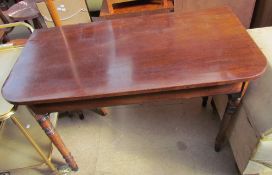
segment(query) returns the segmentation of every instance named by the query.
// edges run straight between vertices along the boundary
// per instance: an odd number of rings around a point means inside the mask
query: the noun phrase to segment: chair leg
[[[24,20],[24,22],[32,26],[32,25],[28,20]],[[32,32],[30,28],[27,28],[31,35]],[[34,26],[34,28],[35,28],[35,27]]]
[[[24,20],[24,22],[30,25],[32,24],[27,20]]]
[[[35,18],[31,21],[33,21],[33,24],[35,29],[39,29],[43,28],[41,23],[40,22],[38,18]]]
[[[80,120],[84,120],[85,117],[82,111],[78,112],[77,112],[79,116]]]
[[[218,114],[218,113],[214,99],[212,97],[211,102],[211,104],[213,112],[217,114]]]
[[[6,43],[10,41],[9,37],[8,36],[6,32],[2,38],[2,43]]]
[[[11,116],[11,118],[13,122],[20,130],[32,145],[35,149],[45,162],[48,166],[53,172],[57,172],[57,171],[56,167],[52,163],[46,156],[39,146],[34,140],[28,131],[24,128],[22,124],[15,116]]]

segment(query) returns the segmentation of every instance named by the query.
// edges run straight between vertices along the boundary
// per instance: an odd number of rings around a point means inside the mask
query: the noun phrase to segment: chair
[[[34,0],[23,0],[11,6],[8,10],[4,11],[0,10],[0,18],[4,24],[12,23],[17,22],[25,22],[29,24],[31,23],[28,21],[32,21],[35,29],[39,29],[42,28],[42,25],[39,20],[40,15],[39,11],[38,11]],[[5,34],[6,40],[8,40],[7,38],[7,34],[11,32],[14,29],[12,28],[8,28],[10,29],[6,29]]]
[[[32,113],[24,106],[14,106],[9,103],[0,95],[0,156],[2,160],[0,167],[1,170],[7,170],[17,168],[22,168],[23,165],[32,166],[32,163],[37,164],[37,161],[41,163],[45,162],[48,166],[53,172],[57,172],[56,167],[52,164],[50,160],[50,156],[52,149],[52,143],[46,136],[35,120]],[[0,69],[1,73],[0,80],[0,87],[2,87],[10,71],[17,59],[22,49],[22,46],[16,46],[11,43],[1,45],[0,50],[1,57],[0,58]],[[21,138],[21,134],[15,131],[15,128],[11,126],[9,118],[16,125],[21,132],[31,144],[38,154],[41,160],[37,160],[39,157],[30,149],[24,143],[20,142]],[[33,32],[33,28],[28,24],[19,22],[17,23],[12,23],[8,24],[0,25],[0,29],[8,27],[24,26],[28,27]],[[35,134],[38,134],[38,142],[43,144],[43,147],[40,147],[38,143],[33,139],[33,135],[28,131],[34,129]],[[56,121],[57,113],[51,115],[51,119]],[[27,123],[32,123],[25,127],[21,120],[27,121]],[[12,156],[16,157],[11,166],[11,164]],[[4,158],[6,155],[8,158],[6,161]],[[30,156],[27,160],[26,155]],[[18,117],[15,116],[20,116],[20,120]]]

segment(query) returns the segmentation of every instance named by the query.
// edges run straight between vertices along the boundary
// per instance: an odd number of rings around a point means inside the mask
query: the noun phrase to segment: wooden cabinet
[[[246,28],[249,28],[255,3],[255,0],[175,0],[175,12],[182,12],[193,11],[202,9],[206,9],[215,7],[226,6],[226,5],[231,7],[233,11],[234,11],[241,21]]]

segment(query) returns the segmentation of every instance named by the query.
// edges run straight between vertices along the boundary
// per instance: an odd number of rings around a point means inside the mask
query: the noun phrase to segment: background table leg
[[[239,106],[241,101],[241,97],[240,94],[234,94],[228,96],[228,101],[227,105],[223,118],[221,122],[220,127],[218,134],[216,138],[215,145],[215,151],[218,152],[220,151],[223,144],[226,138],[226,133],[229,127],[233,117]]]
[[[78,167],[75,161],[70,152],[65,145],[60,136],[54,128],[49,118],[49,115],[35,115],[35,118],[38,122],[47,135],[59,151],[62,155],[66,162],[74,172],[78,170]]]
[[[206,97],[202,97],[202,107],[206,107],[207,105],[208,100],[208,96],[204,96]]]
[[[93,111],[100,115],[105,116],[109,113],[107,109],[108,108],[103,107],[101,108],[97,108]]]
[[[218,114],[218,116],[219,116],[216,106],[216,105],[213,97],[211,100],[211,105],[214,113]]]

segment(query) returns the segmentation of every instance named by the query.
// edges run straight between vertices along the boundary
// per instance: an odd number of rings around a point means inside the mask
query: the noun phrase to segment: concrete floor
[[[214,140],[219,126],[219,119],[212,112],[211,108],[201,108],[201,99],[194,99],[190,100],[139,105],[121,106],[109,108],[110,116],[102,117],[90,111],[84,111],[87,119],[81,120],[76,117],[71,118],[67,117],[60,117],[57,128],[65,143],[71,151],[75,158],[79,166],[79,171],[71,174],[90,175],[196,175],[234,175],[238,174],[230,147],[227,144],[220,153],[216,153],[213,148],[214,144]],[[14,174],[52,174],[46,170],[46,166],[38,168],[11,172]],[[53,157],[53,162],[58,166],[63,165],[64,162],[60,154],[54,148]]]

